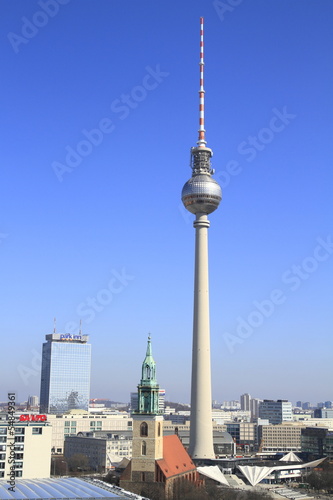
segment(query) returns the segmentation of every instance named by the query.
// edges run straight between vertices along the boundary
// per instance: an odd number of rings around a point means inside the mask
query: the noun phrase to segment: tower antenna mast
[[[204,111],[204,97],[205,93],[204,86],[204,19],[202,16],[200,19],[200,60],[199,64],[200,70],[200,77],[199,100],[199,127],[198,134],[199,132],[198,139],[198,147],[205,147],[206,143],[205,136]]]

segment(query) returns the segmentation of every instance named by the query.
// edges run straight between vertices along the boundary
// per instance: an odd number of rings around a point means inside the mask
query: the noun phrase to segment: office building
[[[271,400],[263,400],[259,405],[259,418],[264,419],[268,419],[271,424],[276,425],[281,423],[284,421],[292,421],[292,403],[286,400],[279,400],[275,401]]]
[[[255,445],[256,441],[256,424],[248,422],[227,422],[226,425],[227,431],[232,437],[237,445],[243,448],[247,452],[253,449]]]
[[[42,367],[41,374],[40,407],[41,413],[46,413],[61,414],[72,409],[81,409],[89,411],[90,390],[91,346],[88,342],[88,336],[84,335],[58,334],[54,333],[46,336],[46,341],[43,345]]]
[[[24,479],[39,478],[46,478],[50,477],[51,454],[51,443],[52,427],[45,421],[42,422],[38,421],[15,421],[10,427],[7,421],[0,421],[0,478],[16,482],[16,478]],[[13,459],[15,460],[15,470],[11,470]],[[11,429],[14,429],[14,435],[11,434]]]
[[[301,452],[301,435],[302,425],[293,424],[279,424],[277,425],[258,425],[258,434],[259,448],[261,452],[281,453],[282,452]]]
[[[311,459],[323,457],[327,457],[331,460],[333,460],[333,429],[321,428],[307,427],[303,429],[302,428],[301,439],[302,452],[307,455],[308,458]]]
[[[252,422],[258,419],[259,417],[259,406],[262,401],[261,399],[253,398],[251,398],[250,403],[251,420]]]
[[[80,436],[67,436],[65,440],[65,447],[64,454],[66,459],[70,459],[73,455],[82,454],[88,457],[89,463],[89,467],[93,470],[100,472],[106,472],[112,469],[125,458],[131,459],[132,455],[132,431],[125,431],[121,432],[111,431],[109,432],[99,431],[94,432],[80,433]]]
[[[192,176],[185,184],[182,190],[182,201],[186,209],[195,216],[194,226],[195,230],[195,257],[194,290],[193,336],[192,357],[191,412],[191,420],[189,453],[192,459],[214,459],[213,435],[211,414],[212,408],[210,344],[209,293],[208,266],[208,230],[210,223],[207,216],[217,209],[222,198],[221,186],[212,178],[213,171],[211,164],[212,150],[206,147],[204,116],[204,61],[203,18],[200,18],[200,60],[199,64],[200,72],[199,107],[199,135],[196,147],[191,148],[191,160]]]
[[[333,409],[322,408],[318,408],[314,410],[314,414],[313,417],[315,418],[319,418],[332,419],[333,417]]]
[[[241,410],[250,411],[251,409],[251,405],[250,407],[251,402],[251,398],[250,394],[246,393],[240,396],[240,400]]]
[[[52,426],[52,439],[51,448],[52,454],[64,454],[64,441],[67,436],[75,436],[79,433],[96,432],[94,431],[112,432],[121,433],[132,430],[132,420],[127,412],[116,412],[113,414],[104,414],[98,415],[94,414],[90,414],[81,410],[74,410],[62,415],[47,415],[47,419]]]

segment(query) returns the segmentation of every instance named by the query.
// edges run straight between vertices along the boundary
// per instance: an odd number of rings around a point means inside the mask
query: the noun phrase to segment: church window
[[[146,455],[147,450],[146,443],[145,441],[142,441],[141,448],[141,453],[142,455]]]
[[[140,436],[144,436],[147,437],[148,435],[148,426],[146,422],[142,422],[140,426]]]

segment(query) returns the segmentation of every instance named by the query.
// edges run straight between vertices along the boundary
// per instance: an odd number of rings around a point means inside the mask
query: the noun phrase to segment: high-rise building
[[[61,334],[53,333],[45,337],[47,342],[43,344],[40,399],[40,411],[43,413],[63,413],[72,409],[78,409],[89,410],[90,388],[91,354],[91,346],[88,342],[89,338],[87,335],[81,335]]]
[[[241,410],[250,411],[251,409],[251,405],[250,407],[251,402],[251,398],[250,394],[246,393],[240,396],[240,400]]]
[[[39,400],[38,396],[30,396],[28,397],[27,406],[29,408],[37,408],[39,405]]]
[[[192,378],[191,391],[191,417],[189,453],[192,459],[215,459],[213,444],[210,348],[209,294],[208,271],[208,229],[210,225],[208,215],[217,209],[222,198],[221,187],[212,177],[213,172],[211,165],[212,150],[206,147],[204,119],[204,53],[203,30],[203,18],[200,18],[200,64],[199,115],[199,135],[196,147],[191,148],[191,158],[192,176],[185,184],[182,191],[182,202],[187,210],[196,216],[194,223],[195,233],[194,313],[193,320]]]
[[[270,424],[276,425],[281,423],[285,421],[292,421],[292,403],[286,400],[279,400],[275,401],[271,400],[263,400],[259,405],[259,416],[261,419],[265,419],[269,420]]]
[[[251,398],[250,402],[251,420],[252,421],[253,421],[259,417],[259,408],[260,402],[263,400],[256,398]]]

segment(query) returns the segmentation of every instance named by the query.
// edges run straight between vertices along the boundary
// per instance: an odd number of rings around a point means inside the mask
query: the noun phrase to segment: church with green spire
[[[155,494],[159,493],[158,498],[171,499],[174,485],[183,484],[184,480],[198,484],[199,477],[196,468],[177,435],[163,436],[163,415],[159,410],[159,387],[156,377],[156,364],[152,355],[151,338],[149,334],[147,346],[146,355],[142,364],[141,380],[138,386],[138,405],[137,410],[133,412],[133,429],[132,458],[122,475],[120,479],[120,486],[139,495],[147,496],[147,491],[154,486]]]

